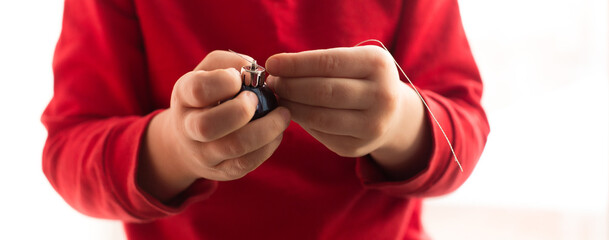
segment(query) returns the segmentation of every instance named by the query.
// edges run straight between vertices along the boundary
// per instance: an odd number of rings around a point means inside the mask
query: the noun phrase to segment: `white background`
[[[609,6],[607,0],[561,1],[527,0],[503,1],[462,0],[460,4],[464,25],[485,84],[483,101],[491,126],[491,131],[486,148],[475,171],[467,182],[454,194],[427,202],[425,221],[432,235],[438,239],[609,239],[608,205],[609,179],[609,37]]]
[[[484,103],[491,126],[487,147],[476,170],[464,186],[451,195],[426,201],[424,220],[431,236],[437,239],[608,239],[609,147],[609,37],[609,7],[606,0],[526,0],[504,1],[460,0],[462,15],[468,37],[485,83]],[[0,239],[124,239],[119,222],[88,218],[71,209],[51,187],[42,174],[41,155],[46,133],[39,120],[41,113],[52,95],[52,80],[51,61],[54,47],[61,27],[62,1],[54,0],[4,1],[0,1]]]

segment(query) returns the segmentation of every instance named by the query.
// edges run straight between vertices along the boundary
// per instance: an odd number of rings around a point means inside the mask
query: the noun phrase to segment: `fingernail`
[[[244,91],[243,91],[247,98],[249,98],[251,102],[257,105],[258,103],[258,97],[254,92],[250,91],[246,91],[248,90]]]

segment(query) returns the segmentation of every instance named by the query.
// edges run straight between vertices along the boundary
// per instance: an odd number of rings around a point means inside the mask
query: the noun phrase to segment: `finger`
[[[373,103],[369,100],[375,97],[368,95],[372,92],[376,92],[377,85],[370,81],[356,79],[340,78],[281,78],[273,76],[269,78],[268,84],[281,99],[286,99],[291,101],[309,105],[316,106],[339,109],[365,109],[370,108]]]
[[[355,110],[332,109],[330,108],[316,107],[307,105],[284,100],[282,100],[281,105],[289,109],[293,120],[301,125],[301,126],[317,130],[318,131],[330,134],[359,137],[365,133],[367,129],[365,125],[368,124],[367,118],[363,111]]]
[[[267,144],[281,134],[288,127],[290,120],[290,114],[287,108],[279,107],[272,111],[264,117],[260,118],[233,132],[228,135],[208,144],[204,150],[205,151],[214,154],[214,159],[228,159],[237,158],[258,149]]]
[[[254,59],[249,56],[242,54],[235,53],[227,51],[219,50],[215,50],[208,54],[197,66],[194,70],[203,70],[208,71],[217,69],[230,68],[234,68],[240,70],[242,66],[251,65],[247,60],[251,61]]]
[[[258,99],[255,93],[248,91],[244,91],[236,97],[215,107],[202,110],[188,111],[185,117],[185,128],[188,135],[194,140],[205,142],[209,142],[225,136],[234,131],[246,125],[254,115],[258,103]]]
[[[200,108],[217,104],[218,101],[227,99],[232,97],[240,90],[241,86],[240,73],[232,68],[221,69],[210,71],[195,71],[187,73],[179,79],[174,88],[175,93],[173,94],[182,107]]]
[[[363,140],[361,139],[350,136],[335,135],[322,132],[312,129],[304,128],[308,133],[327,147],[327,148],[341,156],[346,157],[360,157],[365,155],[369,153],[371,148],[365,145]]]
[[[244,176],[258,167],[268,159],[274,152],[277,149],[281,142],[283,134],[281,134],[269,143],[262,147],[256,150],[238,158],[231,159],[223,161],[215,167],[216,171],[219,175],[216,180],[223,181],[238,179]]]
[[[358,78],[367,78],[380,68],[391,66],[392,63],[387,52],[379,47],[373,46],[360,46],[362,47],[342,48],[337,48],[321,50],[315,50],[296,53],[283,53],[274,55],[267,59],[265,66],[269,74],[282,77],[312,77],[316,76],[329,77]]]

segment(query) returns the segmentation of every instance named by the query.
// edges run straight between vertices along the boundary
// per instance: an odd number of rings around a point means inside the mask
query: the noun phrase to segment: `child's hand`
[[[151,122],[148,130],[146,155],[140,168],[140,184],[148,191],[164,201],[184,189],[197,178],[225,181],[241,178],[264,162],[275,150],[281,142],[283,132],[289,124],[290,114],[286,108],[280,107],[262,118],[249,122],[253,116],[258,102],[256,95],[249,91],[244,91],[234,98],[230,99],[237,94],[241,87],[240,73],[236,69],[249,64],[246,61],[233,53],[222,51],[216,51],[209,54],[194,71],[184,74],[174,86],[171,98],[171,107],[158,115]],[[223,101],[229,99],[218,105],[218,101]]]
[[[414,91],[399,80],[398,73],[390,54],[377,46],[350,47],[292,53],[277,54],[269,58],[266,63],[266,69],[272,75],[267,82],[280,98],[280,105],[287,107],[291,112],[293,120],[301,125],[308,132],[331,150],[342,156],[357,157],[370,154],[383,166],[399,175],[405,169],[410,167],[409,158],[420,153],[421,145],[426,139],[427,130],[425,126],[423,106]]]

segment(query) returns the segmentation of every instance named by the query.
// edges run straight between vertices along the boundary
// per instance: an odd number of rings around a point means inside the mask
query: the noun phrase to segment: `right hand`
[[[234,180],[242,177],[259,166],[272,155],[281,142],[283,132],[290,123],[290,113],[285,107],[279,107],[260,119],[249,122],[254,115],[258,101],[256,95],[249,91],[244,91],[232,99],[239,91],[241,87],[240,73],[236,70],[249,63],[233,53],[222,51],[214,51],[206,56],[194,71],[185,74],[175,84],[172,92],[170,108],[155,116],[151,121],[147,131],[145,144],[138,171],[138,181],[142,188],[161,200],[168,200],[186,188],[198,178],[222,181]],[[226,101],[218,105],[218,101]]]

